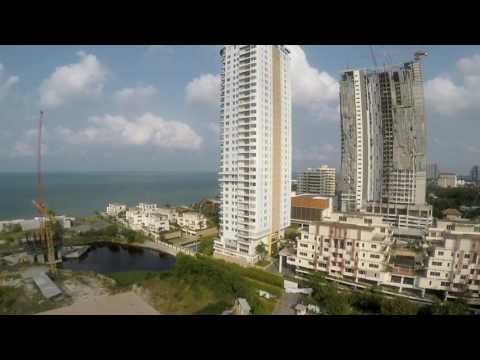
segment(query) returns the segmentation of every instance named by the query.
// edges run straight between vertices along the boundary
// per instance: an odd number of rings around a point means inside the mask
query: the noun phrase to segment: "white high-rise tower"
[[[269,253],[290,223],[291,167],[292,158],[291,99],[291,82],[289,68],[289,51],[282,45],[226,45],[221,51],[223,68],[221,83],[221,122],[220,181],[221,199],[220,239],[215,242],[215,255],[239,258],[250,263],[255,262],[258,258],[256,251],[257,245],[263,242]]]

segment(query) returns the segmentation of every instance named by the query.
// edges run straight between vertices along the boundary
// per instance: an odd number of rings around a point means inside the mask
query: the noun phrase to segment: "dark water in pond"
[[[102,274],[106,274],[118,272],[137,271],[162,271],[169,270],[175,265],[175,257],[167,254],[159,253],[151,250],[112,244],[98,243],[91,246],[88,252],[79,259],[74,259],[64,260],[62,267],[66,269],[77,271],[93,271]]]

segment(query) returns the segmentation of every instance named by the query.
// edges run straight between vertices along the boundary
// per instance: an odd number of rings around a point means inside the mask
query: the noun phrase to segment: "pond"
[[[61,267],[65,269],[76,271],[93,271],[102,274],[106,274],[118,272],[137,271],[164,271],[169,270],[175,265],[175,257],[167,254],[161,253],[147,249],[143,249],[129,246],[106,243],[96,243],[92,244],[88,252],[78,259],[69,259],[64,261]]]

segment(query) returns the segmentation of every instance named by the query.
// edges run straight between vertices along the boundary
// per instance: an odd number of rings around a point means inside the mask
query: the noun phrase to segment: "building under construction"
[[[340,84],[341,134],[342,149],[340,189],[340,208],[344,211],[355,211],[367,209],[367,204],[387,204],[402,207],[401,214],[408,216],[411,209],[417,215],[417,206],[424,208],[426,204],[426,134],[422,69],[420,59],[425,53],[417,52],[414,60],[403,64],[371,70],[347,70],[343,72]],[[381,206],[368,208],[386,208]]]

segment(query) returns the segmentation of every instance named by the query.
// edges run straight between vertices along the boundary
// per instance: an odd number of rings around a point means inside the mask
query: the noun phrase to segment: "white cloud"
[[[468,146],[467,147],[467,151],[471,153],[480,153],[480,147],[478,146],[470,145]]]
[[[292,98],[294,106],[308,110],[314,113],[318,118],[329,120],[336,120],[339,115],[339,86],[337,80],[325,71],[320,71],[309,64],[307,57],[303,49],[297,45],[286,45],[291,52],[290,56],[291,60]],[[220,99],[220,75],[204,74],[190,81],[186,88],[187,100],[188,104],[196,104],[207,105],[218,108]]]
[[[339,85],[336,79],[326,72],[311,66],[304,51],[300,45],[286,45],[290,51],[292,87],[292,101],[295,106],[316,112],[321,118],[328,119],[337,119],[339,115]]]
[[[469,75],[474,74],[472,75],[476,75],[480,74],[480,55],[473,55],[472,57],[468,58],[462,58],[457,62],[456,66],[458,70],[464,74]]]
[[[7,95],[8,96],[11,90],[15,84],[19,82],[19,77],[17,76],[10,76],[4,80],[4,72],[5,72],[3,64],[0,63],[0,101],[4,99]]]
[[[457,86],[451,79],[446,76],[439,76],[431,80],[430,80],[425,83],[425,98],[427,103],[431,106],[434,111],[442,114],[451,115],[461,110],[465,109],[469,106],[467,98],[467,92],[465,88],[461,86]]]
[[[80,130],[73,130],[66,128],[58,128],[57,132],[67,143],[74,144],[105,144],[117,146],[133,146],[152,145],[160,148],[174,150],[191,150],[200,148],[203,142],[203,140],[190,126],[184,123],[176,121],[169,121],[150,113],[146,113],[141,116],[135,118],[129,119],[123,116],[106,115],[99,117],[93,117],[89,121],[92,125]]]
[[[51,108],[60,106],[69,100],[74,98],[98,96],[102,92],[107,73],[106,67],[99,62],[95,55],[78,52],[77,54],[80,58],[79,62],[59,67],[42,83],[39,90],[40,94],[40,105]]]
[[[119,90],[114,93],[114,99],[117,103],[124,104],[143,104],[151,100],[158,95],[158,90],[152,84],[147,86],[140,86],[133,88],[126,88]]]
[[[28,130],[21,136],[19,140],[14,143],[13,147],[13,151],[10,155],[13,157],[29,157],[36,156],[37,152],[38,138],[38,129],[32,129],[34,128]],[[45,127],[42,130],[42,155],[47,155],[47,139],[49,135]]]
[[[427,104],[434,112],[445,115],[457,115],[461,112],[480,109],[480,55],[475,55],[471,57],[461,58],[456,64],[456,69],[460,78],[460,82],[456,83],[449,74],[443,74],[425,82],[425,96]]]
[[[186,96],[188,104],[193,104],[206,105],[214,107],[219,107],[220,103],[220,82],[221,80],[220,75],[204,74],[192,80],[186,87]]]

